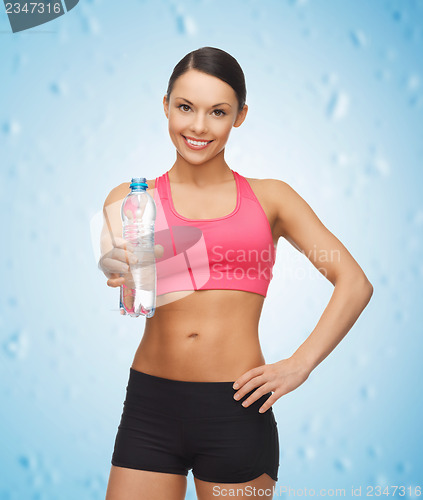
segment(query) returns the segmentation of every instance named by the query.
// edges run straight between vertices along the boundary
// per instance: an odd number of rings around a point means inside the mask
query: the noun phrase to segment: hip
[[[232,386],[235,381],[209,382],[185,381],[160,377],[136,370],[131,366],[124,406],[141,410],[147,414],[159,416],[170,417],[177,420],[186,421],[194,420],[209,421],[224,419],[253,418],[264,419],[265,413],[273,424],[274,420],[272,408],[264,413],[258,413],[260,408],[272,393],[268,392],[247,407],[242,406],[242,402],[248,398],[255,389],[246,394],[242,399],[237,401],[233,397],[236,391]]]
[[[216,483],[245,483],[266,473],[276,482],[278,478],[279,456],[279,440],[277,426],[272,407],[263,413],[259,413],[259,408],[272,393],[264,394],[259,400],[244,408],[241,403],[249,394],[239,401],[233,399],[233,381],[219,382],[199,382],[175,380],[154,376],[135,370],[131,367],[124,406],[115,442],[112,464],[117,466],[186,475],[191,468],[195,478]]]

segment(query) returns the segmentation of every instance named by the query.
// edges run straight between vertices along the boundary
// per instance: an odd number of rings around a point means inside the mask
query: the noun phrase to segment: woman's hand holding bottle
[[[114,288],[124,285],[129,288],[133,288],[134,285],[130,268],[130,266],[137,263],[138,259],[134,253],[134,246],[128,241],[121,237],[114,236],[114,248],[101,257],[98,267],[99,267],[108,279],[107,285]],[[154,245],[154,254],[155,258],[160,258],[163,254],[164,250],[161,245]]]

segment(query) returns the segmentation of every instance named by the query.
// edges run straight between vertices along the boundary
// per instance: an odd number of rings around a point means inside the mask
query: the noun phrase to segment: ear
[[[167,118],[168,118],[168,102],[167,104],[166,99],[167,95],[165,93],[163,100],[164,111]]]
[[[243,122],[244,121],[248,111],[248,105],[245,104],[243,108],[238,114],[233,126],[235,127],[239,127]]]

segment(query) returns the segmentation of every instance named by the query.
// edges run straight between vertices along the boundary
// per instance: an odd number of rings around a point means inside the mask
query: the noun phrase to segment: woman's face
[[[165,113],[167,117],[170,137],[178,152],[189,163],[202,163],[211,159],[223,150],[229,137],[232,127],[239,127],[244,120],[248,109],[247,104],[238,114],[238,101],[235,93],[231,86],[216,77],[191,69],[177,79],[172,90],[168,105],[165,96],[163,101]],[[207,146],[200,145],[195,149],[191,148],[186,138],[202,142],[208,142]]]

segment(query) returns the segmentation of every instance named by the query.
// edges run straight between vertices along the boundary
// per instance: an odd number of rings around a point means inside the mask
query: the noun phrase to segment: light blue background
[[[104,499],[114,441],[122,409],[130,365],[143,332],[145,320],[123,317],[118,314],[118,289],[107,288],[105,278],[96,266],[96,218],[110,189],[134,176],[156,177],[172,167],[176,153],[168,135],[162,101],[172,69],[187,52],[208,45],[225,49],[239,61],[246,76],[249,112],[243,125],[233,131],[225,152],[228,165],[246,177],[275,178],[288,182],[310,205],[325,225],[342,241],[362,267],[374,286],[373,299],[348,335],[301,387],[274,403],[280,441],[279,487],[314,488],[317,496],[320,488],[345,488],[349,498],[351,487],[362,487],[362,496],[367,496],[369,486],[422,485],[422,314],[423,144],[423,3],[409,0],[201,1],[127,0],[121,3],[85,0],[63,17],[25,32],[13,34],[2,6],[0,17],[1,92],[0,97],[0,189],[2,244],[0,319],[1,340],[0,363],[0,499]],[[313,330],[334,289],[301,254],[281,238],[272,282],[263,310],[259,333],[267,363],[290,356]],[[190,472],[187,499],[195,499],[194,483]]]

